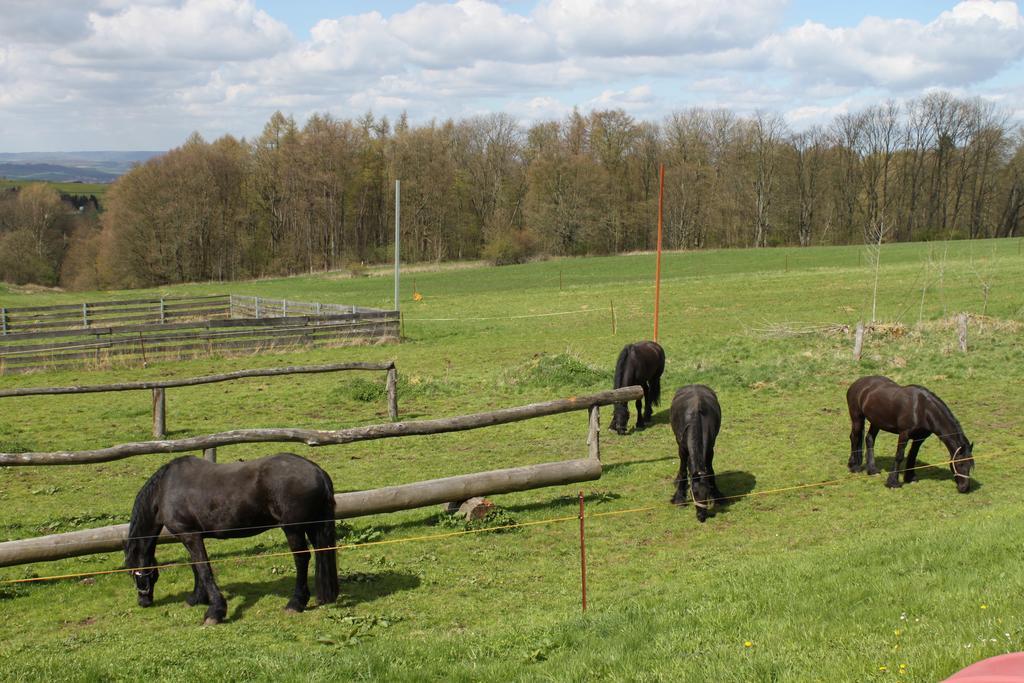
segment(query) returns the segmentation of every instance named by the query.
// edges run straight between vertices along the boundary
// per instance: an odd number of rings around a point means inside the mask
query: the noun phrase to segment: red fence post
[[[587,605],[586,576],[586,557],[585,548],[584,515],[584,495],[582,489],[579,492],[579,510],[580,532],[581,574],[582,600],[582,611],[586,613]]]

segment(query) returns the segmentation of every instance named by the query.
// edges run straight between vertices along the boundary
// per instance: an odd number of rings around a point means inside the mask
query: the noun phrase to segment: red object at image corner
[[[946,679],[943,683],[1024,683],[1024,652],[1017,652],[993,657],[975,663],[965,668]]]

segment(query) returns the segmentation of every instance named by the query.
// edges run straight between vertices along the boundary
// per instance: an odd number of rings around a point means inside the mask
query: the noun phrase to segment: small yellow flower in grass
[[[749,648],[750,648],[754,645],[753,644],[751,641],[747,640],[748,641],[744,641],[744,647]]]
[[[901,635],[901,630],[899,629],[895,629],[894,631],[894,635],[898,637],[899,636]]]
[[[980,609],[984,609],[983,610],[988,608],[988,605],[983,603],[983,604],[980,605]]]
[[[899,666],[899,668],[901,671],[901,672],[906,670],[907,668],[907,664],[903,663],[902,662]]]
[[[885,672],[889,669],[886,668],[888,667],[884,665],[880,666],[879,666],[878,670],[881,672]]]

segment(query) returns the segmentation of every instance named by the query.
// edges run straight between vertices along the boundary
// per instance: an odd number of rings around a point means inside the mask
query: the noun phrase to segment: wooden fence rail
[[[106,365],[113,362],[144,361],[158,357],[184,358],[223,352],[235,353],[277,351],[296,347],[350,344],[359,340],[376,341],[397,339],[399,332],[399,317],[397,311],[382,311],[349,306],[322,305],[320,314],[294,315],[289,311],[289,317],[229,318],[228,296],[222,311],[212,318],[181,317],[173,310],[164,312],[160,321],[131,320],[132,316],[120,316],[118,324],[63,327],[9,328],[0,338],[0,374],[47,368],[58,368],[84,364]],[[4,309],[4,315],[15,309]]]
[[[244,443],[279,442],[299,442],[311,447],[343,444],[366,440],[467,430],[588,408],[594,405],[606,405],[639,398],[643,391],[633,387],[594,394],[450,418],[380,424],[336,430],[318,430],[298,428],[269,428],[241,429],[207,435],[179,439],[137,442],[99,449],[79,451],[0,453],[0,466],[63,465],[87,464],[113,461],[140,455],[194,451]]]
[[[0,307],[0,336],[59,329],[66,330],[109,326],[113,323],[163,323],[171,320],[227,318],[230,314],[230,298],[227,294],[189,297],[174,297],[88,302],[47,306],[13,307]]]
[[[586,458],[497,470],[335,495],[335,518],[346,518],[421,507],[443,502],[599,479],[602,473],[599,443],[599,406],[639,399],[643,394],[641,387],[633,386],[597,394],[443,419],[378,425],[334,432],[311,432],[307,430],[271,430],[320,435],[307,444],[346,443],[357,440],[438,433],[479,428],[583,409],[589,410],[588,453]],[[128,524],[112,526],[0,543],[0,567],[61,559],[84,555],[122,550],[128,535]],[[188,440],[176,442],[149,442],[148,453],[169,452],[163,445],[178,444]],[[163,543],[176,541],[165,530],[157,541]],[[211,435],[199,439],[214,439],[224,435]],[[264,430],[238,430],[252,433]],[[270,435],[269,441],[282,440]]]
[[[387,372],[386,388],[390,420],[396,420],[398,415],[397,398],[397,372],[394,360],[382,363],[352,362],[310,366],[296,366],[272,368],[258,368],[198,377],[110,384],[55,387],[32,387],[0,389],[0,398],[24,396],[79,394],[141,390],[151,390],[153,395],[153,437],[162,440],[166,434],[166,389],[170,388],[202,385],[252,377],[264,377],[297,374],[308,374],[358,370]]]

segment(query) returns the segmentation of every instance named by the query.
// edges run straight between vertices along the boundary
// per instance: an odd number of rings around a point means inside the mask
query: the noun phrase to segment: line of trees
[[[226,280],[338,268],[389,259],[393,229],[394,179],[402,180],[403,259],[418,261],[485,257],[497,263],[517,262],[538,255],[604,254],[652,248],[657,208],[659,164],[665,163],[665,234],[668,248],[834,244],[1019,235],[1024,221],[1024,134],[991,102],[936,92],[900,105],[893,101],[835,117],[830,124],[795,132],[775,113],[741,117],[727,110],[692,109],[674,113],[659,122],[639,121],[621,110],[594,111],[523,127],[505,113],[411,126],[404,115],[394,123],[370,114],[353,121],[316,114],[301,127],[291,118],[275,112],[258,138],[248,141],[227,136],[210,143],[194,134],[180,147],[133,169],[111,186],[99,229],[77,233],[64,250],[71,266],[59,270],[62,283],[76,287],[146,286],[197,280]]]
[[[76,269],[76,254],[68,250],[69,245],[86,239],[99,231],[98,211],[99,203],[95,196],[67,195],[44,183],[33,183],[20,187],[13,187],[0,191],[0,281],[21,284],[33,283],[48,286],[56,285],[64,273]]]

